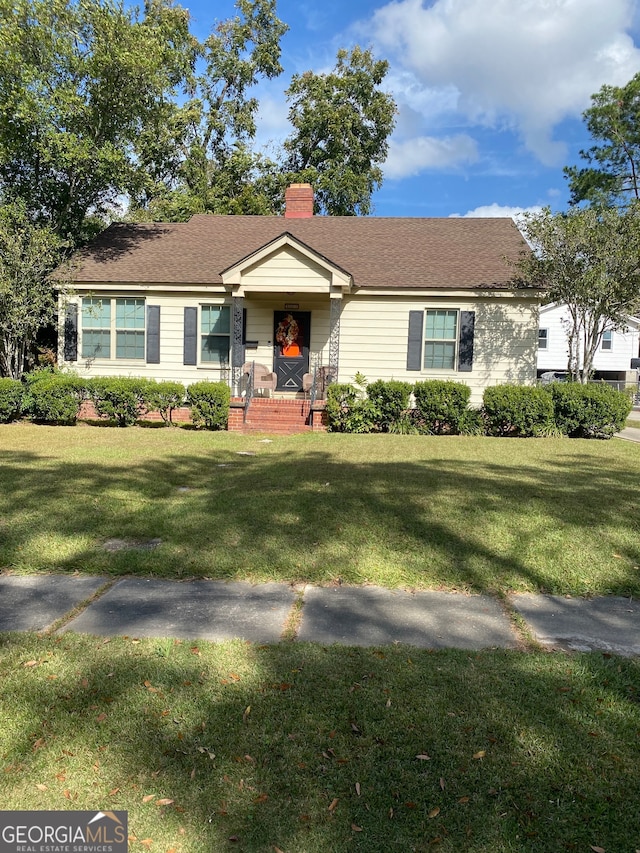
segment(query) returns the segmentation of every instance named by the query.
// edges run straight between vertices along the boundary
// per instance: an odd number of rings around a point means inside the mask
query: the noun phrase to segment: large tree
[[[640,198],[640,72],[623,87],[604,85],[591,99],[593,105],[582,114],[595,144],[579,154],[589,164],[581,168],[576,166],[564,168],[571,192],[571,203],[576,204],[584,201],[607,206],[623,203]]]
[[[333,215],[369,214],[371,207],[371,195],[382,183],[382,164],[386,158],[389,136],[394,127],[396,108],[393,98],[380,88],[388,69],[388,62],[374,58],[370,51],[356,47],[350,52],[343,50],[338,52],[336,65],[332,72],[325,74],[305,73],[294,77],[286,94],[291,104],[289,115],[294,131],[283,144],[287,155],[284,166],[293,180],[311,183],[315,190],[318,210]]]
[[[568,370],[574,380],[586,383],[592,374],[594,356],[605,331],[624,328],[629,317],[640,308],[640,207],[634,204],[623,210],[615,208],[572,208],[566,213],[553,213],[547,208],[540,213],[527,215],[520,227],[535,251],[523,258],[518,265],[524,284],[546,288],[549,301],[566,304],[568,311]]]
[[[32,358],[37,333],[45,326],[54,320],[56,307],[56,293],[49,273],[60,257],[60,240],[49,227],[36,225],[30,220],[24,204],[18,202],[0,206],[0,375],[19,379]],[[58,280],[55,286],[59,292],[62,282]]]
[[[22,199],[31,215],[74,244],[82,241],[90,217],[104,215],[122,195],[138,193],[152,179],[143,145],[151,137],[158,141],[154,167],[170,169],[173,147],[161,148],[168,128],[184,131],[187,110],[171,100],[191,78],[199,47],[189,32],[188,12],[164,0],[148,0],[143,14],[112,0],[0,0],[0,193],[5,201]]]

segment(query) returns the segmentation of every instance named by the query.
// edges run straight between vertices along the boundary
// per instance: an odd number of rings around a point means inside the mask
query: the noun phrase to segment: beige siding
[[[535,380],[537,347],[537,302],[533,299],[516,298],[505,295],[432,297],[360,294],[347,296],[342,303],[340,330],[339,382],[352,382],[357,372],[363,373],[368,380],[396,378],[412,382],[433,378],[453,379],[467,383],[472,388],[472,403],[479,404],[486,386],[506,382],[529,383]],[[66,365],[87,376],[135,376],[179,381],[187,385],[199,380],[231,380],[231,367],[183,366],[184,308],[208,304],[232,305],[230,296],[222,293],[158,291],[132,286],[125,292],[99,290],[105,296],[137,295],[146,297],[147,305],[159,305],[161,312],[160,341],[160,365],[147,365],[143,361],[105,360],[90,362],[82,359]],[[448,307],[476,312],[473,371],[469,372],[441,371],[406,371],[409,310]],[[304,293],[293,288],[285,294],[251,293],[243,302],[247,312],[246,338],[258,344],[246,350],[245,360],[255,360],[271,369],[273,362],[273,311],[285,309],[286,303],[296,303],[299,311],[311,311],[311,356],[325,365],[329,363],[330,308],[328,295]],[[78,286],[76,301],[82,301]]]
[[[360,295],[345,299],[341,317],[339,378],[341,382],[352,382],[358,370],[370,381],[377,379],[398,379],[411,382],[439,378],[466,382],[472,389],[472,404],[480,404],[484,387],[507,382],[532,384],[536,375],[537,333],[537,303],[529,300],[496,296],[472,299],[404,297],[400,298]],[[443,307],[476,312],[473,368],[471,372],[437,370],[427,371],[408,371],[406,366],[409,311]]]
[[[82,293],[71,300],[78,303],[79,320],[78,361],[65,363],[63,359],[63,343],[61,335],[59,359],[61,364],[86,376],[130,376],[179,381],[186,385],[203,380],[230,380],[231,374],[230,364],[226,369],[206,365],[188,366],[183,364],[184,308],[207,304],[231,306],[231,298],[220,293],[206,294],[155,292],[150,294],[141,289],[136,292],[132,287],[126,295],[146,298],[147,305],[160,305],[160,364],[147,364],[141,360],[102,359],[90,360],[80,358],[82,342],[81,337],[81,311]],[[274,310],[284,310],[288,297],[259,297],[246,297],[243,304],[247,311],[246,340],[259,342],[257,348],[247,348],[245,354],[246,361],[255,360],[271,369],[273,362]],[[322,362],[328,363],[329,317],[329,297],[296,294],[294,298],[301,311],[311,311],[311,352],[320,353]],[[101,291],[100,296],[104,298],[124,296],[122,292]],[[92,289],[85,295],[96,295]]]
[[[271,293],[275,291],[302,290],[321,287],[323,291],[328,292],[331,279],[331,273],[315,261],[304,256],[298,251],[289,246],[284,246],[272,255],[250,267],[242,275],[242,285],[247,288],[264,290]]]

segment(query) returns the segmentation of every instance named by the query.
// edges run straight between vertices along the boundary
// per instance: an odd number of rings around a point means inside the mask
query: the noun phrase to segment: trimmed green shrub
[[[409,406],[409,398],[414,386],[407,382],[396,380],[377,380],[367,385],[367,396],[374,408],[377,429],[383,432],[394,431],[393,426],[399,422]]]
[[[369,399],[363,399],[361,393],[356,386],[345,383],[333,383],[327,387],[327,396],[325,409],[327,424],[327,431],[332,432],[355,433],[368,433],[376,430],[377,416],[374,404]]]
[[[89,392],[91,399],[98,414],[115,420],[120,428],[135,424],[138,419],[147,407],[147,396],[149,383],[148,379],[123,377],[105,377],[92,379],[89,384]]]
[[[70,425],[75,423],[81,403],[86,398],[87,382],[76,375],[61,373],[44,369],[25,376],[26,387],[24,394],[23,406],[27,413],[35,422]]]
[[[461,435],[466,435],[481,436],[485,434],[485,424],[483,411],[480,409],[473,409],[469,408],[464,413],[459,426],[459,431]]]
[[[496,436],[530,437],[543,435],[554,427],[553,406],[550,395],[542,388],[534,386],[522,386],[506,384],[486,388],[483,395],[483,406],[486,434]]]
[[[0,423],[7,423],[19,417],[22,408],[23,392],[23,387],[20,381],[7,378],[0,378]]]
[[[173,411],[183,405],[186,395],[186,389],[181,383],[168,381],[160,382],[150,381],[148,385],[146,398],[148,411],[158,411],[167,426],[171,424]]]
[[[617,390],[604,383],[592,383],[585,385],[578,383],[552,383],[544,387],[545,391],[550,394],[554,412],[555,423],[562,432],[571,437],[611,438],[614,433],[622,429],[632,408],[631,398],[626,392]]]
[[[202,381],[190,385],[187,392],[187,401],[191,409],[191,417],[195,426],[215,430],[222,430],[227,428],[228,423],[230,400],[230,390],[227,384],[223,382]]]
[[[416,383],[413,390],[416,406],[414,418],[420,432],[428,434],[459,434],[464,423],[471,392],[470,388],[466,384],[448,380],[428,380]]]

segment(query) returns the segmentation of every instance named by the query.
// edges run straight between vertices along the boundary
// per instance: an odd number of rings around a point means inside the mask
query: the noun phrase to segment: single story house
[[[626,328],[618,330],[605,332],[598,347],[593,363],[595,379],[626,384],[636,384],[638,379],[638,371],[631,366],[632,359],[637,361],[639,353],[640,323],[639,318],[629,317]],[[540,317],[537,365],[538,376],[542,376],[546,373],[566,373],[568,369],[568,331],[569,316],[567,306],[556,302],[540,307]]]
[[[303,183],[287,188],[285,216],[233,216],[195,215],[186,223],[113,224],[74,259],[72,295],[61,301],[60,364],[88,376],[137,376],[191,383],[205,379],[228,381],[234,395],[242,394],[244,365],[252,361],[274,374],[273,398],[303,398],[309,379],[322,368],[331,381],[352,382],[359,371],[368,379],[424,380],[437,378],[463,381],[471,387],[472,403],[479,404],[488,384],[535,382],[540,291],[515,287],[509,263],[530,250],[510,218],[377,218],[313,216],[313,188]]]

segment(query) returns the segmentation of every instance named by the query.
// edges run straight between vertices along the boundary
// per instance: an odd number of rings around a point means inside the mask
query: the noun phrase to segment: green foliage
[[[201,381],[188,386],[187,401],[191,408],[192,421],[196,426],[214,430],[222,430],[227,428],[230,402],[230,390],[227,384],[223,382],[215,382]]]
[[[398,422],[409,407],[409,399],[414,386],[410,383],[396,380],[377,380],[367,385],[367,396],[375,410],[377,423],[379,431],[388,432],[395,431],[392,427]]]
[[[587,128],[595,143],[590,149],[580,151],[580,155],[589,165],[583,168],[573,167],[565,168],[564,173],[568,180],[572,204],[588,201],[594,204],[608,206],[640,197],[640,72],[623,87],[605,85],[591,97],[592,106],[583,113]]]
[[[640,206],[633,205],[624,211],[613,209],[602,210],[574,208],[565,214],[553,214],[548,207],[540,213],[527,216],[521,226],[528,239],[539,250],[522,258],[517,266],[525,284],[546,289],[549,301],[562,303],[567,306],[570,322],[567,330],[569,347],[568,369],[573,379],[585,383],[591,375],[595,354],[605,331],[624,328],[628,318],[640,308],[640,266],[637,261],[640,254]]]
[[[550,396],[542,387],[507,385],[490,386],[485,389],[483,396],[483,406],[486,434],[496,436],[530,437],[541,435],[553,427],[553,406]]]
[[[396,107],[392,97],[379,89],[388,69],[388,62],[374,59],[370,51],[355,47],[351,52],[339,50],[335,68],[328,74],[306,73],[294,76],[286,95],[290,103],[289,118],[295,131],[284,143],[288,158],[284,164],[291,180],[310,183],[314,186],[318,211],[332,215],[367,214],[371,212],[371,195],[382,183],[382,166],[388,151],[387,140],[395,124]]]
[[[92,379],[89,384],[89,394],[98,414],[115,420],[120,428],[135,424],[148,406],[149,381],[145,379],[124,377],[106,377]]]
[[[564,434],[575,437],[611,438],[614,433],[622,429],[632,408],[630,396],[626,393],[612,388],[604,383],[591,383],[587,385],[572,383],[552,383],[545,388],[550,393],[553,404],[555,423]]]
[[[149,381],[146,391],[146,404],[148,411],[158,411],[167,426],[172,422],[172,414],[174,410],[182,405],[186,396],[186,392],[185,387],[181,383],[168,381],[161,382]]]
[[[49,228],[34,225],[28,215],[26,205],[21,202],[0,205],[0,375],[18,379],[35,359],[34,345],[38,331],[54,320],[56,304],[53,284],[48,275],[59,260],[61,243]],[[58,281],[57,287],[62,290],[62,283]]]
[[[19,416],[21,412],[23,396],[23,386],[20,381],[8,378],[0,378],[0,423],[7,423]]]
[[[42,423],[71,424],[75,423],[81,403],[85,398],[87,390],[87,382],[76,375],[56,372],[48,369],[35,371],[25,376],[25,392],[23,405],[25,410],[34,421]]]
[[[459,434],[463,426],[469,402],[471,390],[466,384],[448,380],[428,380],[416,383],[414,390],[416,409],[414,417],[420,432],[431,434]]]
[[[377,420],[377,412],[372,402],[363,396],[364,387],[366,380],[358,373],[359,387],[345,383],[333,383],[328,387],[325,411],[327,420],[327,431],[332,432],[355,433],[366,433],[374,431]]]
[[[464,413],[459,426],[459,431],[461,435],[476,436],[481,436],[486,434],[484,415],[482,409],[474,409],[468,408]]]

